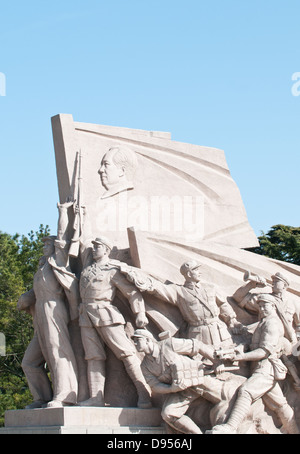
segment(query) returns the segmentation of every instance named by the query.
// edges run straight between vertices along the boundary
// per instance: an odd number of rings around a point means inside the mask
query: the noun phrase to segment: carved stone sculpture
[[[289,282],[286,276],[282,272],[277,272],[272,277],[272,285],[271,283],[272,290],[271,294],[274,298],[279,316],[284,324],[287,338],[294,343],[300,338],[300,302],[295,300],[292,296],[287,294],[287,289],[289,286]],[[261,294],[250,291],[257,287],[265,288],[268,285],[266,281],[258,276],[253,276],[247,283],[241,287],[234,293],[233,297],[239,306],[251,312],[255,313],[259,313],[259,308],[258,299]]]
[[[287,370],[280,358],[282,353],[284,333],[284,327],[279,317],[276,312],[276,304],[275,299],[272,295],[266,294],[261,294],[257,300],[261,317],[261,320],[254,332],[252,340],[251,351],[234,355],[232,359],[240,361],[253,361],[254,367],[251,375],[247,380],[240,388],[237,399],[226,424],[213,427],[212,433],[236,433],[239,426],[248,413],[253,402],[262,397],[266,405],[276,412],[286,433],[295,434],[299,434],[300,432],[297,426],[293,409],[289,406],[280,386],[278,381],[285,378]]]
[[[162,407],[162,417],[167,424],[178,433],[195,434],[205,433],[193,419],[193,413],[189,416],[189,411],[193,405],[197,413],[197,408],[204,407],[209,416],[209,423],[213,425],[225,422],[235,402],[237,389],[245,382],[246,378],[218,368],[219,362],[213,347],[195,339],[191,340],[187,339],[168,338],[158,341],[146,330],[135,330],[133,337],[138,351],[144,352],[145,356],[141,367],[145,377],[153,392],[165,396]],[[209,359],[210,365],[205,364],[205,359]],[[205,402],[210,403],[210,407],[205,406]],[[263,414],[261,406],[259,411]],[[167,333],[162,333],[163,337]]]
[[[74,405],[85,407],[110,406],[149,408],[152,404],[160,407],[169,431],[184,433],[298,433],[300,377],[299,373],[300,293],[299,267],[254,254],[245,249],[257,246],[258,242],[249,224],[239,191],[231,176],[222,150],[173,142],[169,133],[135,130],[74,122],[71,115],[57,115],[52,121],[60,201],[57,238],[45,239],[45,255],[36,274],[33,290],[20,298],[19,309],[31,311],[34,317],[35,335],[24,357],[23,365],[34,400],[32,407]],[[45,362],[50,368],[52,387],[44,370]]]
[[[73,319],[76,313],[78,304],[76,290],[74,295],[74,284],[77,278],[67,269],[68,255],[66,251],[66,242],[64,238],[66,211],[68,204],[59,206],[60,212],[59,233],[58,237],[51,236],[44,238],[44,255],[40,260],[38,269],[34,277],[33,289],[20,297],[18,304],[19,311],[30,308],[34,319],[35,335],[27,349],[22,364],[26,376],[34,399],[33,404],[28,408],[36,408],[44,406],[53,407],[76,404],[78,392],[77,365],[71,342],[68,326],[71,314]],[[48,378],[45,368],[46,362],[51,374],[52,387]],[[69,286],[68,277],[72,278]],[[70,297],[67,301],[66,295]]]
[[[132,189],[134,188],[133,179],[137,166],[137,158],[133,151],[123,146],[115,146],[117,147],[110,148],[103,158],[98,172],[100,176],[102,184],[107,191],[102,195],[102,199],[104,198],[111,197],[121,192]]]
[[[130,269],[123,268],[122,272],[142,291],[147,291],[160,299],[178,307],[184,319],[188,325],[186,336],[187,338],[198,339],[217,348],[223,346],[229,346],[233,343],[229,328],[236,333],[240,332],[243,328],[241,324],[237,322],[235,313],[225,297],[217,292],[213,285],[201,284],[201,266],[196,260],[182,263],[180,270],[186,281],[183,286],[172,284],[164,284],[159,281],[149,277],[143,282],[137,269]]]

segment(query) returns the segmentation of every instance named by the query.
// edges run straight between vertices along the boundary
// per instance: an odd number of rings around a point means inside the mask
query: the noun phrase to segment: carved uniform
[[[211,373],[210,368],[206,368],[202,363],[189,357],[197,354],[199,345],[197,340],[189,339],[181,339],[171,338],[154,345],[154,350],[152,354],[146,354],[141,364],[142,371],[146,381],[155,393],[155,387],[162,383],[171,385],[173,381],[180,381],[183,390],[173,393],[167,394],[162,409],[162,417],[166,422],[172,426],[175,420],[179,419],[186,413],[193,402],[201,396],[214,404],[214,415],[216,418],[225,413],[238,386],[240,386],[246,378],[226,373],[224,378],[217,378],[213,375],[206,375]]]
[[[171,384],[174,380],[178,380],[179,376],[178,372],[180,372],[180,377],[186,388],[203,382],[204,369],[202,362],[191,359],[188,355],[192,356],[196,355],[198,351],[195,344],[196,340],[188,340],[172,338],[154,345],[154,352],[152,356],[146,355],[142,363],[142,370],[146,380],[150,387],[154,388],[156,384],[162,383]],[[191,379],[193,376],[193,384]]]
[[[227,345],[232,343],[231,336],[227,327],[222,318],[228,323],[231,319],[237,317],[229,303],[220,295],[216,291],[214,285],[187,283],[183,286],[172,284],[163,284],[158,281],[152,281],[153,289],[152,293],[159,298],[178,307],[184,319],[188,324],[188,337],[199,340],[207,344],[214,345],[216,348],[222,345]]]
[[[144,310],[144,303],[140,293],[120,272],[115,261],[111,261],[106,264],[100,265],[96,262],[89,266],[83,269],[80,279],[80,293],[82,301],[79,311],[79,322],[82,332],[82,338],[85,351],[85,357],[87,360],[92,359],[105,360],[106,358],[103,342],[105,342],[119,359],[136,354],[134,346],[127,336],[124,329],[125,321],[123,316],[113,302],[117,289],[128,299],[133,313],[136,314]],[[99,334],[102,341],[99,342]]]
[[[287,370],[281,360],[279,359],[282,353],[284,330],[283,325],[277,315],[269,315],[261,320],[253,334],[250,350],[254,350],[261,348],[269,353],[268,357],[259,361],[254,362],[252,375],[242,386],[241,390],[248,392],[254,402],[262,397],[265,402],[280,407],[287,404],[286,400],[277,381],[285,378]]]
[[[42,400],[49,401],[49,390],[50,388],[46,374],[43,368],[44,362],[46,361],[51,374],[53,390],[53,399],[67,403],[76,403],[77,399],[78,384],[77,379],[77,365],[73,350],[71,345],[68,327],[69,315],[66,305],[66,299],[65,294],[55,275],[52,267],[47,260],[40,261],[40,265],[34,277],[33,287],[36,303],[35,301],[33,316],[35,331],[36,333],[27,350],[22,363],[34,400]]]

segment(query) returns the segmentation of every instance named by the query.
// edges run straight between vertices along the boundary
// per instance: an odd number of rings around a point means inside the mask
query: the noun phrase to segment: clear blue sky
[[[0,96],[1,204],[0,231],[25,234],[32,230],[37,230],[40,223],[49,224],[53,233],[56,229],[58,194],[50,117],[59,113],[71,113],[76,121],[151,130],[171,131],[173,140],[223,149],[232,175],[239,187],[250,222],[257,235],[278,223],[299,226],[300,134],[300,97],[292,96],[292,75],[300,70],[300,0],[74,0],[0,0],[0,72],[6,76],[6,96]]]

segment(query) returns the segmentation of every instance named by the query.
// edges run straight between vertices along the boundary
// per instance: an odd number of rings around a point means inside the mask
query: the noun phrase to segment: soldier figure
[[[201,430],[196,424],[186,413],[193,402],[201,396],[214,405],[213,412],[215,421],[223,421],[237,389],[246,378],[234,375],[228,372],[217,377],[213,374],[214,368],[206,365],[198,359],[198,353],[212,362],[216,362],[215,351],[213,347],[195,339],[168,338],[157,342],[151,333],[144,329],[137,329],[133,336],[137,350],[145,354],[141,367],[146,380],[154,393],[161,394],[166,394],[162,410],[162,417],[168,425],[179,432],[191,434],[202,434]]]
[[[272,290],[271,295],[273,295],[279,313],[285,325],[285,335],[291,342],[296,343],[298,338],[300,340],[300,304],[292,296],[287,294],[287,290],[289,286],[289,282],[285,275],[280,272],[276,272],[272,277]],[[241,287],[234,293],[233,297],[239,306],[253,313],[259,313],[259,307],[258,303],[259,293],[250,291],[258,286],[262,288],[268,285],[265,279],[255,275],[255,279],[252,279]]]
[[[218,425],[214,427],[211,433],[215,434],[220,433],[236,433],[239,426],[249,412],[252,403],[261,398],[268,407],[275,411],[282,423],[284,430],[291,434],[296,434],[300,433],[296,423],[293,409],[289,406],[284,396],[278,381],[285,378],[287,370],[280,358],[283,346],[284,329],[283,325],[276,312],[276,304],[274,296],[269,294],[262,294],[257,297],[261,319],[253,334],[252,340],[251,351],[244,353],[237,353],[231,357],[233,361],[251,361],[253,365],[253,373],[239,389],[238,396],[232,411],[226,424]]]
[[[33,317],[35,334],[26,351],[22,363],[22,367],[26,376],[34,401],[27,408],[31,409],[45,406],[50,407],[58,407],[76,404],[78,391],[78,368],[71,342],[69,330],[69,323],[78,317],[78,285],[75,275],[68,269],[68,245],[65,239],[65,235],[67,224],[67,209],[72,203],[58,204],[59,211],[58,235],[43,238],[44,246],[44,255],[40,260],[38,269],[34,276],[33,289],[21,296],[18,302],[18,309],[30,312]],[[52,387],[45,369],[46,362],[51,374]]]
[[[106,357],[104,343],[108,346],[118,359],[122,361],[138,392],[138,408],[151,408],[150,394],[140,368],[140,363],[133,344],[127,336],[124,329],[125,321],[122,315],[113,302],[117,289],[129,300],[131,310],[136,316],[136,327],[141,328],[147,325],[148,321],[145,313],[144,302],[141,294],[133,285],[129,283],[119,270],[120,262],[110,260],[109,256],[112,246],[107,238],[101,237],[92,241],[93,247],[92,253],[93,263],[84,267],[80,279],[80,292],[82,303],[79,310],[80,314],[80,324],[85,355],[88,365],[88,377],[90,396],[88,400],[80,403],[81,406],[104,406],[105,363]],[[83,262],[87,263],[89,248],[82,251]]]
[[[214,286],[209,284],[205,284],[200,282],[201,277],[200,264],[195,261],[190,261],[184,263],[179,270],[185,279],[184,285],[168,284],[164,284],[159,281],[149,277],[146,280],[140,277],[138,269],[121,269],[133,283],[142,291],[146,291],[163,300],[178,307],[184,319],[188,324],[187,338],[200,340],[206,344],[212,345],[216,348],[223,346],[228,346],[232,345],[232,338],[229,329],[232,329],[234,333],[239,334],[243,326],[241,323],[237,322],[235,312],[227,301],[222,295],[218,294]]]

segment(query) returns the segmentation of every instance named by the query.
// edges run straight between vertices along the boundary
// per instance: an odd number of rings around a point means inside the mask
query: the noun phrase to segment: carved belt
[[[193,327],[207,326],[215,323],[219,321],[219,318],[217,317],[212,317],[214,318],[209,318],[201,320],[200,320],[196,322],[189,323],[190,326]]]
[[[85,306],[89,305],[90,306],[99,306],[99,304],[103,305],[103,307],[107,306],[109,303],[109,306],[111,302],[110,300],[106,300],[94,298],[85,298],[82,302]]]

